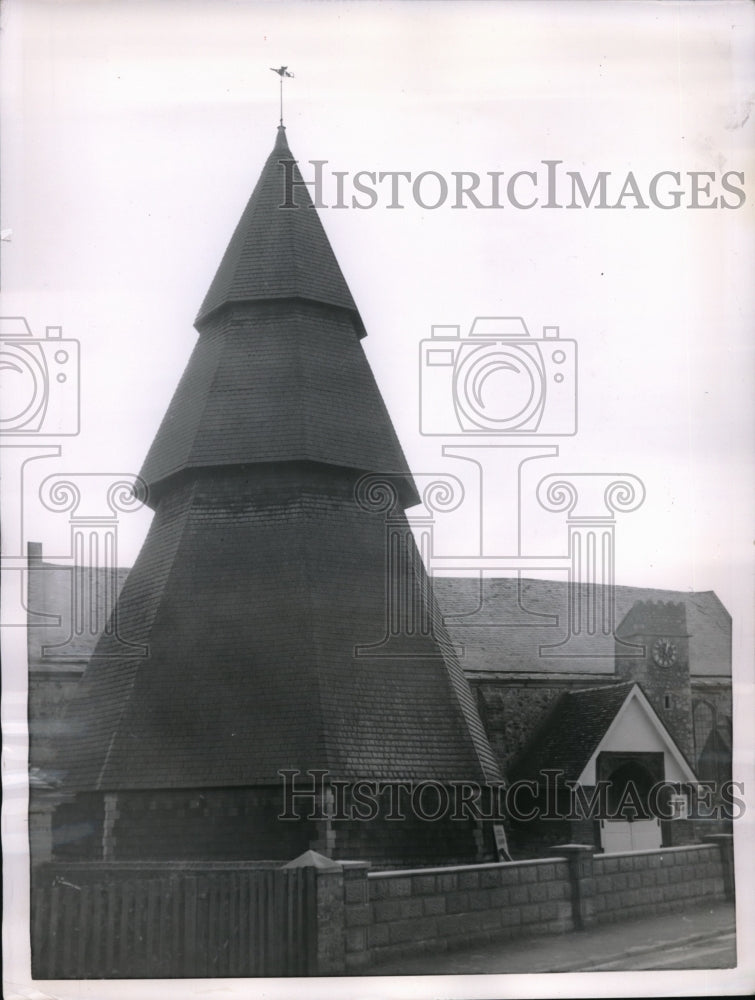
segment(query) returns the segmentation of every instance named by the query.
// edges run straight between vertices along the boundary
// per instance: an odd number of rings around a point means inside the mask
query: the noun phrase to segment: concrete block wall
[[[571,892],[566,860],[562,859],[541,859],[520,863],[501,863],[395,872],[371,872],[360,878],[357,872],[345,880],[345,957],[347,969],[357,968],[369,962],[426,951],[446,950],[460,943],[481,942],[524,934],[541,934],[561,932],[572,928]]]
[[[708,901],[733,898],[733,843],[730,834],[711,838],[711,843],[624,854],[593,855],[591,845],[566,844],[554,849],[554,857],[528,861],[395,871],[370,871],[366,863],[343,869],[343,971],[357,971],[382,960],[494,940],[583,929],[598,923],[667,912]]]
[[[717,846],[705,844],[675,847],[663,850],[597,855],[593,860],[594,896],[592,901],[595,921],[615,921],[642,915],[659,914],[685,908],[703,898],[713,900],[726,898],[722,854]]]

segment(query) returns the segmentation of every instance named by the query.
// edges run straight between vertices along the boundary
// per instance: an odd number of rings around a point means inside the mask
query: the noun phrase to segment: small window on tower
[[[664,709],[669,710],[671,707],[671,699],[670,695],[666,694],[668,695],[664,695],[663,704],[664,702]]]

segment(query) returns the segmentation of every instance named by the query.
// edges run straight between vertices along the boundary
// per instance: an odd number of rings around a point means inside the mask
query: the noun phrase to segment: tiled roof
[[[278,769],[326,768],[336,778],[495,779],[496,769],[465,681],[442,659],[434,639],[396,640],[388,657],[354,657],[355,646],[380,642],[386,630],[384,520],[359,508],[353,500],[353,476],[309,468],[279,466],[261,479],[253,470],[197,474],[169,493],[159,505],[146,543],[120,595],[119,618],[122,637],[150,645],[148,659],[109,657],[113,647],[103,636],[64,719],[67,733],[60,759],[70,767],[65,784],[74,789],[141,788],[279,784]],[[403,579],[418,602],[424,574],[410,573]]]
[[[154,505],[169,477],[188,469],[282,461],[312,461],[369,472],[398,474],[404,507],[419,502],[406,461],[349,314],[298,301],[259,303],[224,311],[200,336],[140,473],[150,486],[150,505]]]
[[[484,579],[435,576],[433,587],[453,642],[464,648],[463,667],[470,672],[568,673],[587,672],[613,674],[613,660],[592,655],[601,651],[589,636],[583,636],[575,654],[569,657],[549,655],[545,647],[555,654],[568,634],[567,583],[563,580],[492,578]],[[686,611],[691,675],[731,675],[731,617],[713,592],[685,592],[616,585],[614,589],[617,632],[637,601],[652,602],[655,614],[664,618],[671,613],[671,626],[676,623],[679,611],[667,606],[683,604]],[[661,624],[654,619],[645,623],[662,629]],[[658,607],[657,602],[664,602],[665,608]]]
[[[251,197],[243,213],[197,316],[196,325],[202,329],[210,316],[227,304],[260,300],[301,298],[328,304],[350,311],[358,335],[363,335],[364,329],[350,292],[297,167],[293,167],[293,178],[297,183],[286,192],[285,170],[280,161],[293,161],[287,141],[284,127],[280,125],[274,146]],[[280,206],[293,201],[298,207],[286,208]]]
[[[112,602],[120,591],[129,571],[121,567],[109,570],[99,566],[82,572],[81,568],[47,562],[33,561],[29,565],[27,597],[28,623],[27,633],[29,669],[57,672],[80,668],[90,657],[112,607]],[[77,628],[73,611],[75,597],[81,610]],[[74,578],[78,580],[78,585],[85,592],[77,594]]]
[[[512,780],[535,779],[545,768],[557,768],[564,771],[563,780],[577,780],[635,684],[630,682],[563,693],[534,735],[525,751],[512,767]]]

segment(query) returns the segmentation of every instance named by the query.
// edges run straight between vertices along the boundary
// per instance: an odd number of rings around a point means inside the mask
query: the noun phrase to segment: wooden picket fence
[[[316,974],[317,937],[315,872],[310,868],[214,872],[201,875],[182,874],[155,878],[119,879],[100,884],[57,884],[35,888],[32,895],[32,977],[39,979],[230,977],[299,976]]]

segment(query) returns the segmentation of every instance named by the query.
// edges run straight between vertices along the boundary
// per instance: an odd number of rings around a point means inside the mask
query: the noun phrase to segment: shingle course
[[[308,192],[297,166],[293,167],[294,186],[287,193],[285,185],[286,172],[281,162],[294,160],[288,145],[284,126],[279,126],[275,145],[266,162],[256,186],[233,235],[197,316],[196,325],[200,329],[212,315],[228,304],[266,299],[310,299],[343,309],[351,313],[356,335],[363,335],[364,329],[352,297]],[[280,207],[292,200],[298,207]]]
[[[166,479],[188,469],[274,461],[313,461],[370,472],[398,474],[403,503],[408,507],[418,501],[406,461],[362,348],[347,317],[302,301],[252,305],[223,315],[201,335],[141,470],[154,504],[163,491]]]
[[[148,539],[121,593],[119,611],[125,631],[150,645],[149,659],[108,660],[103,638],[68,711],[69,737],[63,756],[70,766],[67,786],[79,789],[221,786],[280,783],[280,768],[327,768],[337,778],[483,779],[479,754],[443,660],[431,638],[424,639],[420,658],[384,657],[354,657],[355,645],[379,642],[384,635],[384,528],[381,519],[358,508],[345,474],[330,496],[322,496],[322,473],[309,480],[300,468],[288,483],[259,484],[242,471],[198,475],[160,503]]]

